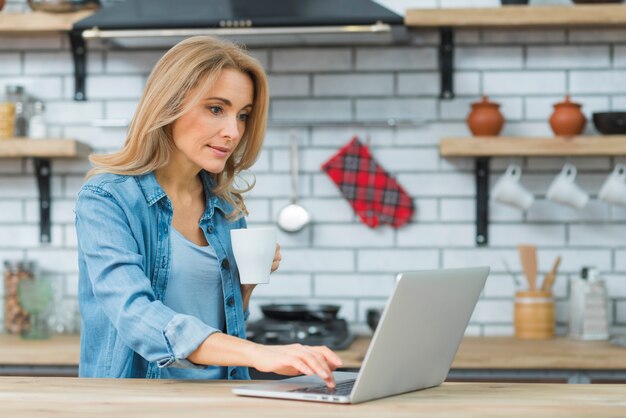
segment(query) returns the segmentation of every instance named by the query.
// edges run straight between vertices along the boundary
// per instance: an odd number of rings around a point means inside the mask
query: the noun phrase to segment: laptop
[[[302,376],[264,383],[251,384],[234,388],[233,393],[237,395],[298,400],[353,404],[440,385],[445,380],[489,272],[489,267],[466,268],[411,272],[405,272],[398,275],[394,289],[384,310],[358,373],[335,371],[336,388],[329,390],[322,379],[317,376]]]

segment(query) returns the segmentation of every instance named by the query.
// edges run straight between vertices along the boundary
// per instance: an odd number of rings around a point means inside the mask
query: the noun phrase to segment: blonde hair
[[[184,40],[173,47],[158,61],[151,73],[131,123],[124,146],[119,151],[109,154],[92,154],[89,158],[94,167],[87,174],[87,178],[97,174],[108,173],[127,175],[142,175],[161,168],[168,163],[173,144],[171,133],[171,124],[191,109],[214,83],[224,69],[238,70],[250,77],[254,86],[253,108],[246,122],[246,129],[236,149],[226,163],[223,171],[217,174],[209,173],[215,181],[215,187],[212,192],[232,205],[234,209],[229,218],[248,215],[241,193],[251,189],[255,183],[242,190],[235,188],[235,176],[241,171],[251,167],[259,155],[265,133],[269,98],[269,89],[266,75],[260,63],[240,47],[232,43],[207,36],[196,36]],[[187,95],[195,86],[200,86],[184,107]]]

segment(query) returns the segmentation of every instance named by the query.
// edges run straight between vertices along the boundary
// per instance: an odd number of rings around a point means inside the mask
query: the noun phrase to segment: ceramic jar
[[[468,126],[473,135],[478,136],[495,136],[499,134],[504,124],[504,118],[499,109],[500,104],[489,101],[487,96],[483,96],[481,101],[472,103],[471,106],[471,110],[466,119]]]
[[[554,111],[549,120],[550,125],[555,135],[570,136],[579,135],[583,130],[586,123],[586,119],[581,109],[582,105],[571,101],[568,94],[563,102],[554,104]]]

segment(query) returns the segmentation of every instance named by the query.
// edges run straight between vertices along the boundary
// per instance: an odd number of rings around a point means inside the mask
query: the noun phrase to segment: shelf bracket
[[[40,242],[45,243],[49,243],[51,240],[50,204],[50,180],[51,176],[50,159],[34,158],[34,163],[39,193],[40,223]]]
[[[81,31],[73,30],[69,32],[70,43],[72,51],[74,66],[75,89],[74,96],[74,101],[86,101],[85,85],[86,73],[86,43]]]
[[[476,196],[476,234],[475,239],[477,246],[488,246],[488,224],[489,220],[488,216],[489,200],[488,192],[489,184],[489,158],[485,157],[475,159]]]
[[[439,60],[440,80],[440,98],[449,100],[454,98],[453,73],[454,68],[453,64],[454,42],[454,33],[452,28],[448,27],[440,27],[440,34]]]

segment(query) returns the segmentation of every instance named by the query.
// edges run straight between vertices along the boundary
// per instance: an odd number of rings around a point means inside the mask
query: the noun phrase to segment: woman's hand
[[[256,344],[253,359],[253,367],[262,372],[272,372],[284,375],[293,376],[301,374],[310,375],[316,374],[325,381],[328,387],[333,388],[336,386],[332,372],[342,364],[341,360],[335,353],[325,346],[305,346],[300,344],[282,345],[273,346]]]
[[[272,264],[271,272],[275,271],[279,268],[280,262],[282,258],[280,250],[280,246],[277,242],[274,258]]]

